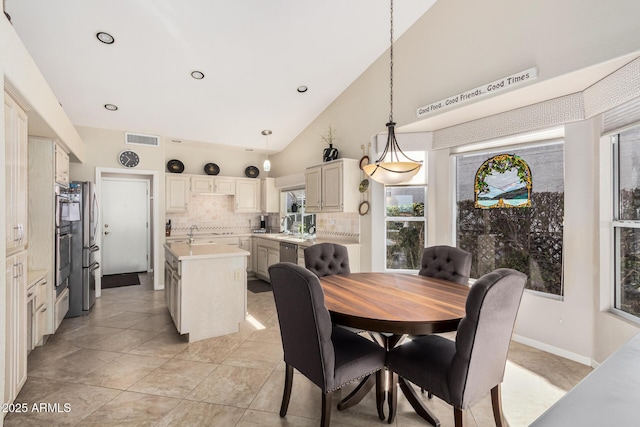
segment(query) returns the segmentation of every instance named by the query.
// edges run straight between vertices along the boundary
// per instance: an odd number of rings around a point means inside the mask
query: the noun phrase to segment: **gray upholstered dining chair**
[[[427,247],[424,249],[419,272],[420,275],[442,279],[466,285],[468,285],[472,261],[472,257],[470,253],[459,248],[445,245]]]
[[[393,349],[387,354],[387,368],[400,376],[400,385],[413,407],[412,398],[417,399],[407,380],[427,390],[453,406],[456,427],[464,426],[465,410],[491,392],[494,417],[497,427],[503,426],[500,386],[503,380],[508,351],[516,317],[527,278],[524,274],[512,269],[498,269],[479,278],[471,288],[466,301],[466,314],[459,324],[455,341],[436,335],[427,336],[408,342]],[[395,387],[391,398],[397,399]],[[391,407],[395,410],[395,400]],[[395,413],[389,415],[391,421]]]
[[[306,248],[304,250],[305,267],[311,271],[319,277],[337,274],[349,274],[350,272],[348,251],[346,247],[342,245],[331,243],[319,243]]]
[[[385,361],[386,351],[376,344],[354,333],[332,325],[329,313],[324,302],[324,294],[317,276],[303,267],[290,263],[279,263],[271,266],[269,270],[280,328],[286,368],[284,389],[280,412],[281,418],[286,415],[291,395],[294,367],[322,390],[322,405],[321,426],[328,426],[330,421],[332,392],[355,380],[365,378],[376,372],[377,385],[376,396],[378,408],[382,407],[384,395],[382,376]]]

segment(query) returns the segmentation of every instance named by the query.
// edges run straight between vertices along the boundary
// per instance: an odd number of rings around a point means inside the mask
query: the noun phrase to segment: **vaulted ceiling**
[[[260,131],[270,128],[269,147],[272,151],[281,150],[292,140],[389,47],[389,0],[383,0],[135,0],[63,0],[5,0],[5,11],[10,14],[15,29],[74,125],[152,134],[179,140],[199,141],[264,150],[265,138]],[[401,0],[394,3],[394,31],[396,39],[434,4],[436,0]],[[95,35],[100,32],[108,32],[116,41],[104,45]],[[205,78],[197,80],[190,75],[194,71],[201,71]],[[104,109],[105,103],[117,106],[117,112]],[[300,85],[309,88],[304,94],[297,91]]]

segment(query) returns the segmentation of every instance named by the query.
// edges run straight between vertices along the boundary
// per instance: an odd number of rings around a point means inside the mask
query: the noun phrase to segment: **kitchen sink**
[[[290,242],[294,242],[299,243],[306,242],[307,240],[308,239],[298,238],[287,237],[283,237],[280,239],[286,240]]]

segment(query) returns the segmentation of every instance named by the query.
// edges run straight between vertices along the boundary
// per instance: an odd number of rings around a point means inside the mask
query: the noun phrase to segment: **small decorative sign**
[[[417,117],[420,118],[439,111],[442,109],[462,104],[485,96],[490,95],[509,89],[513,88],[537,78],[537,66],[523,71],[483,85],[463,92],[424,106],[417,109]]]

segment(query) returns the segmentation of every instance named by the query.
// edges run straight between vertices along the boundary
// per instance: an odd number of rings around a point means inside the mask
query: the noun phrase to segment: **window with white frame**
[[[612,136],[613,147],[614,219],[613,223],[615,247],[614,252],[615,272],[614,307],[633,316],[640,317],[640,127]]]
[[[405,270],[416,271],[420,269],[421,259],[426,240],[426,185],[408,185],[406,186],[385,186],[385,225],[386,247],[386,269],[393,270]]]
[[[472,253],[472,264],[471,277],[477,278],[500,267],[513,268],[528,275],[527,288],[548,295],[562,295],[562,261],[564,205],[564,146],[562,141],[537,145],[515,145],[460,154],[455,157],[456,171],[456,246]]]

